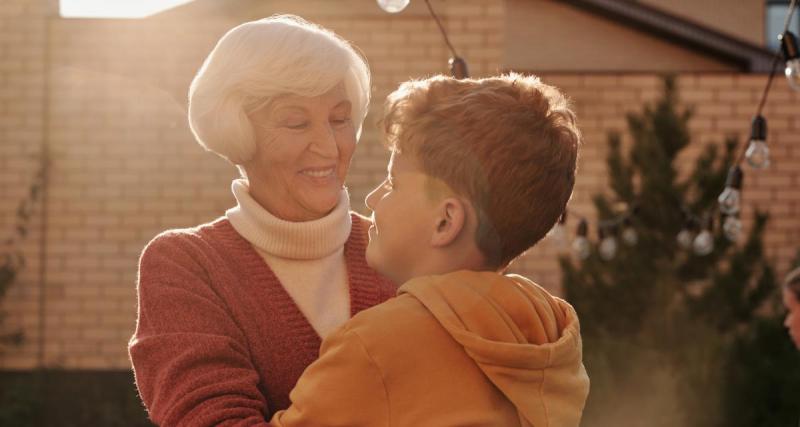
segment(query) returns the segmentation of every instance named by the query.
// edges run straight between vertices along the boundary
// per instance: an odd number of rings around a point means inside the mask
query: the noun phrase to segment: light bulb
[[[733,242],[737,242],[741,235],[742,229],[742,224],[740,220],[737,216],[732,215],[727,217],[723,223],[723,230],[724,234],[729,241]]]
[[[638,242],[638,235],[636,231],[633,227],[629,226],[624,228],[622,232],[622,240],[629,246],[635,246]]]
[[[769,149],[766,143],[767,131],[767,122],[762,116],[758,115],[752,121],[750,142],[747,150],[746,151],[746,158],[748,162],[753,168],[760,169],[768,167],[770,162],[769,155]]]
[[[591,251],[590,244],[588,238],[584,237],[578,236],[573,242],[572,248],[577,257],[582,260],[586,260],[589,256]]]
[[[599,251],[601,258],[607,261],[613,259],[616,254],[618,246],[616,240],[613,236],[607,236],[601,240],[599,247]]]
[[[629,246],[633,246],[637,244],[638,240],[638,235],[635,229],[632,225],[632,221],[630,217],[625,217],[623,221],[623,229],[621,235],[624,243]],[[635,207],[634,210],[638,210]]]
[[[743,173],[739,166],[733,166],[729,171],[726,182],[726,186],[724,190],[718,198],[720,210],[723,214],[729,215],[733,215],[739,212],[740,206],[740,191],[742,187]]]
[[[694,253],[699,256],[704,256],[709,254],[713,251],[714,247],[713,237],[711,233],[708,229],[704,229],[696,236],[694,240],[692,245]]]
[[[784,59],[786,62],[785,74],[790,85],[795,90],[800,90],[800,55],[798,52],[798,47],[795,35],[791,31],[787,31],[778,37],[779,38]]]
[[[460,57],[456,56],[450,58],[448,62],[449,68],[452,76],[457,79],[464,79],[469,77],[468,67],[466,61]]]
[[[761,140],[751,140],[746,153],[746,158],[751,167],[758,169],[762,169],[768,167],[770,163],[769,156],[769,149],[765,141]]]
[[[725,214],[730,215],[738,213],[740,206],[740,195],[739,191],[735,189],[730,187],[726,187],[722,194],[720,195],[718,199],[720,206],[720,210]]]
[[[679,245],[682,249],[687,250],[691,249],[693,241],[693,236],[692,232],[688,228],[684,228],[678,233],[677,237],[677,241]]]
[[[411,0],[377,0],[379,7],[383,10],[389,13],[398,13],[405,9],[409,4]]]
[[[572,248],[577,257],[582,260],[586,260],[589,256],[591,252],[591,246],[589,241],[587,237],[588,233],[588,223],[585,219],[581,219],[578,225],[577,230],[577,234],[576,238],[573,242]]]
[[[789,60],[786,64],[785,75],[790,85],[795,91],[800,91],[800,59]]]

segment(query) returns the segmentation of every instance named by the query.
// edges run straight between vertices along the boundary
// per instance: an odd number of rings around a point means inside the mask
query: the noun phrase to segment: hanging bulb
[[[683,228],[677,235],[677,241],[680,247],[685,250],[688,250],[692,248],[693,238],[693,234],[691,230],[687,228]]]
[[[786,63],[785,74],[790,85],[795,90],[800,91],[800,55],[798,52],[798,46],[796,37],[792,32],[787,31],[778,37],[781,43],[781,49]]]
[[[738,213],[740,206],[740,192],[742,187],[743,173],[738,164],[730,168],[726,181],[725,188],[718,198],[720,210],[723,214],[730,215]]]
[[[587,237],[588,233],[588,224],[585,219],[581,219],[581,220],[578,226],[576,239],[573,242],[572,248],[578,258],[582,260],[586,260],[589,256],[591,252],[590,242]]]
[[[623,222],[624,227],[622,233],[622,240],[629,246],[635,246],[638,242],[638,235],[635,229],[632,225],[632,221],[631,221],[630,217],[626,217]]]
[[[691,250],[694,238],[695,222],[693,217],[685,205],[682,209],[682,213],[684,225],[676,237],[677,242],[680,248],[684,250]]]
[[[769,155],[769,149],[766,143],[767,127],[767,121],[760,115],[754,117],[752,122],[750,142],[747,150],[746,151],[746,159],[752,168],[761,169],[768,167],[770,162]]]
[[[693,242],[693,250],[696,255],[700,256],[704,256],[710,254],[713,250],[714,246],[713,237],[709,230],[704,229],[696,236]]]
[[[723,223],[723,230],[724,234],[729,241],[733,242],[737,242],[741,235],[742,229],[742,224],[740,220],[737,215],[731,215],[726,217]]]
[[[466,62],[463,58],[456,56],[449,58],[448,63],[451,75],[457,79],[464,79],[469,77],[468,69]]]
[[[386,12],[391,13],[398,13],[405,9],[409,4],[411,0],[377,0],[379,7]]]
[[[599,236],[600,240],[599,249],[599,253],[602,259],[606,261],[613,259],[616,254],[618,245],[614,236],[613,232],[606,233],[606,232],[602,226],[599,230]]]
[[[713,227],[713,220],[709,215],[706,221],[706,226],[702,230],[695,238],[692,245],[694,253],[699,256],[704,256],[710,254],[714,248],[714,239],[711,231]]]

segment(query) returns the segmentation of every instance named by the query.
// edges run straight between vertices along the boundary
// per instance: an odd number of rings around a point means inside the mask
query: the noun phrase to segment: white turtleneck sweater
[[[237,179],[232,182],[232,190],[238,205],[226,211],[226,216],[236,231],[248,241],[261,256],[271,269],[320,337],[324,339],[328,334],[348,320],[350,316],[350,300],[347,271],[344,253],[344,244],[348,239],[352,226],[349,210],[349,196],[346,190],[342,190],[338,203],[332,212],[320,219],[306,222],[291,222],[275,217],[250,196],[247,180]]]

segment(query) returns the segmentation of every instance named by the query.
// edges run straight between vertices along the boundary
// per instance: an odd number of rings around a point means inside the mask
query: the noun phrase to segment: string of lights
[[[429,12],[436,23],[441,33],[445,43],[451,54],[448,63],[449,69],[452,76],[458,79],[463,79],[469,77],[468,69],[466,61],[458,55],[455,49],[450,41],[445,29],[438,16],[435,12],[429,0],[425,0]],[[392,14],[401,12],[410,4],[410,0],[376,0],[380,8],[386,12]]]
[[[797,37],[788,28],[797,5],[797,0],[791,0],[785,19],[783,30],[778,36],[780,47],[775,53],[767,81],[752,121],[749,142],[745,149],[740,151],[728,172],[723,192],[719,195],[717,208],[722,216],[722,230],[725,237],[732,242],[737,242],[742,233],[742,224],[740,218],[741,203],[744,174],[742,167],[744,161],[755,170],[767,169],[770,164],[770,155],[767,143],[767,120],[762,114],[774,77],[777,73],[778,65],[782,59],[785,63],[784,73],[791,88],[800,92],[800,54],[798,50]],[[714,251],[714,210],[697,215],[689,211],[688,207],[683,207],[684,224],[676,237],[678,246],[699,256],[706,256]],[[623,242],[631,247],[637,243],[638,237],[632,223],[636,216],[635,208],[611,219],[597,221],[597,231],[599,240],[598,253],[603,260],[612,260],[618,249],[616,237],[620,229]],[[587,259],[591,253],[591,243],[589,239],[589,224],[585,217],[578,221],[575,238],[572,242],[571,250],[581,260]],[[565,226],[567,215],[566,211],[550,234],[561,248],[566,247],[566,237]]]
[[[762,114],[780,59],[785,61],[784,73],[792,89],[800,91],[800,58],[796,35],[789,31],[789,25],[797,4],[797,0],[791,0],[784,22],[783,30],[778,37],[781,46],[775,53],[766,84],[752,121],[749,142],[745,149],[741,150],[729,170],[723,192],[719,195],[717,208],[722,216],[722,231],[728,240],[735,242],[741,237],[742,225],[739,214],[744,175],[741,164],[745,161],[755,170],[769,168],[770,155],[767,143],[767,120]],[[613,259],[618,249],[617,236],[621,237],[624,244],[634,246],[639,241],[634,224],[638,207],[632,206],[616,217],[597,221],[598,253],[603,260]],[[676,237],[678,246],[701,257],[714,251],[714,211],[697,215],[683,207],[684,225]],[[459,78],[469,78],[466,61],[458,55],[429,0],[425,0],[428,10],[436,23],[451,54],[448,64],[452,76]],[[586,218],[580,217],[571,249],[579,259],[587,259],[591,253],[591,243],[589,239],[589,224]],[[561,248],[566,247],[567,238],[565,230],[567,215],[566,209],[550,234]],[[380,8],[388,13],[399,13],[409,5],[411,0],[376,0]]]

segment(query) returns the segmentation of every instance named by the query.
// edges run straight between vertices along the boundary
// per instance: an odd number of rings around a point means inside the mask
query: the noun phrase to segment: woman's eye
[[[287,128],[295,130],[300,130],[304,129],[308,127],[308,123],[306,122],[290,122],[286,124]]]
[[[346,118],[337,118],[331,119],[331,123],[332,123],[336,126],[344,126],[350,123],[350,118],[348,117],[344,117]]]

